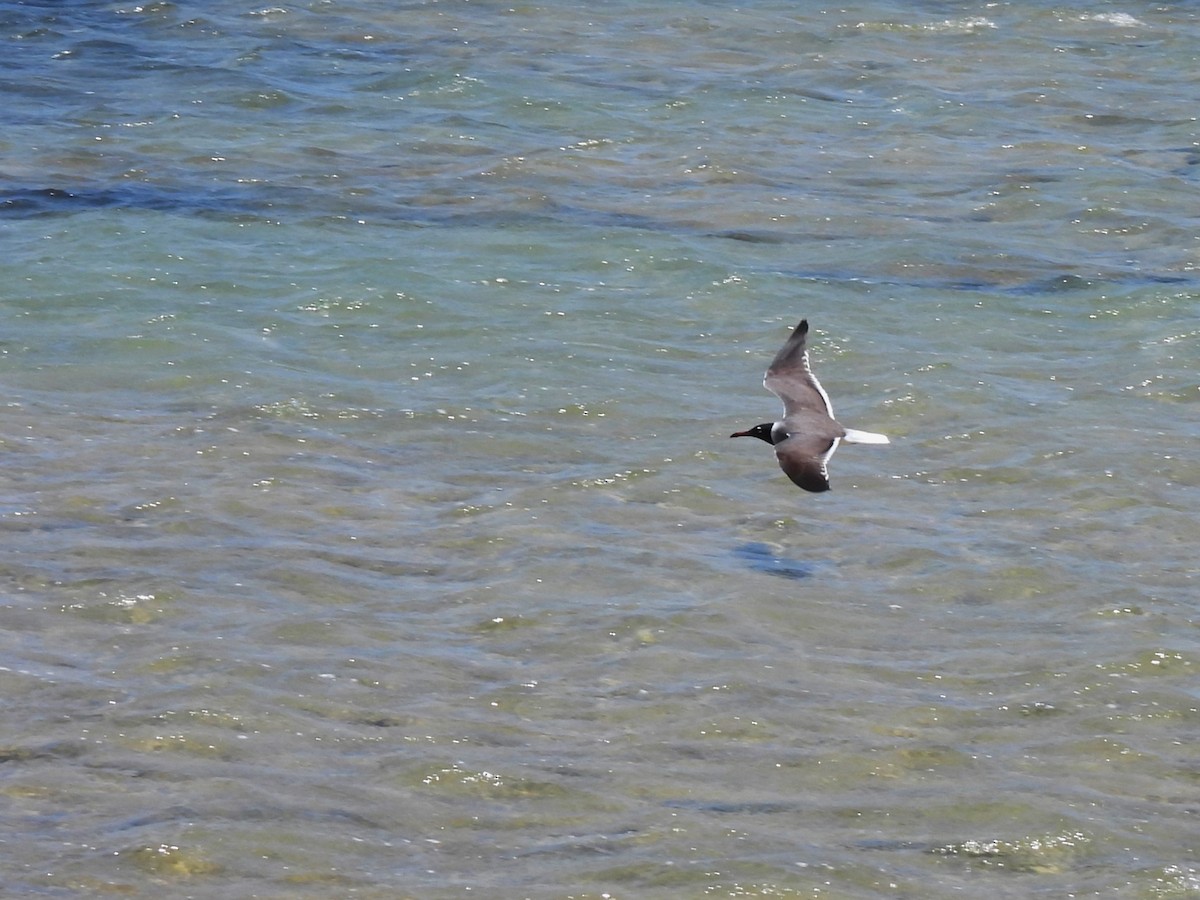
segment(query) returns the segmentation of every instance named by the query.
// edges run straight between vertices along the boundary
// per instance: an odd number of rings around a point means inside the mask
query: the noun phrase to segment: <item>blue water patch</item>
[[[240,196],[231,191],[223,192],[211,189],[188,190],[136,185],[123,185],[119,187],[71,190],[60,188],[20,188],[0,191],[0,218],[16,218],[75,213],[83,210],[110,208],[174,211],[225,212],[245,213],[264,208],[265,203],[254,204],[245,197],[246,192],[242,191]]]

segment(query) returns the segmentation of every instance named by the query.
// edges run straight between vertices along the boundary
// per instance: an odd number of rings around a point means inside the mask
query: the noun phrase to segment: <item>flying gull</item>
[[[784,402],[784,414],[781,420],[760,424],[746,431],[736,432],[730,437],[752,436],[774,445],[776,457],[783,471],[796,485],[810,492],[829,491],[827,463],[843,439],[849,443],[888,444],[889,440],[885,435],[845,428],[834,419],[829,397],[811,370],[806,345],[809,326],[806,319],[801,321],[769,366],[764,379],[764,386]]]

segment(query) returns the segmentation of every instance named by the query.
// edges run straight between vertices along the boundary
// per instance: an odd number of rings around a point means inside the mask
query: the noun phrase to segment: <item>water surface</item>
[[[824,11],[771,2],[513,6],[485,2],[214,4],[0,4],[7,128],[0,140],[3,430],[0,675],[5,691],[3,880],[14,895],[215,897],[947,897],[1182,896],[1196,891],[1196,683],[1197,409],[1195,15],[1183,7],[875,2]],[[844,422],[893,437],[891,446],[841,448],[826,496],[794,490],[762,444],[726,438],[777,413],[761,370],[802,315],[813,323],[812,360]]]

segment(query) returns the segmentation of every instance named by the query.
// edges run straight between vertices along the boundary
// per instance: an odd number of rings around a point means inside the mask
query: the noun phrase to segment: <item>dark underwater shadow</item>
[[[733,552],[742,564],[756,571],[775,576],[796,580],[810,577],[815,570],[812,565],[778,556],[769,544],[762,542],[747,542],[736,547]]]

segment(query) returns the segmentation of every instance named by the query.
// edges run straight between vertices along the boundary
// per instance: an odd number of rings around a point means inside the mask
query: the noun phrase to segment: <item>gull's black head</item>
[[[730,437],[737,437],[748,436],[758,438],[770,444],[775,443],[772,439],[772,431],[774,423],[768,422],[756,426],[746,431],[736,432],[730,435]]]

